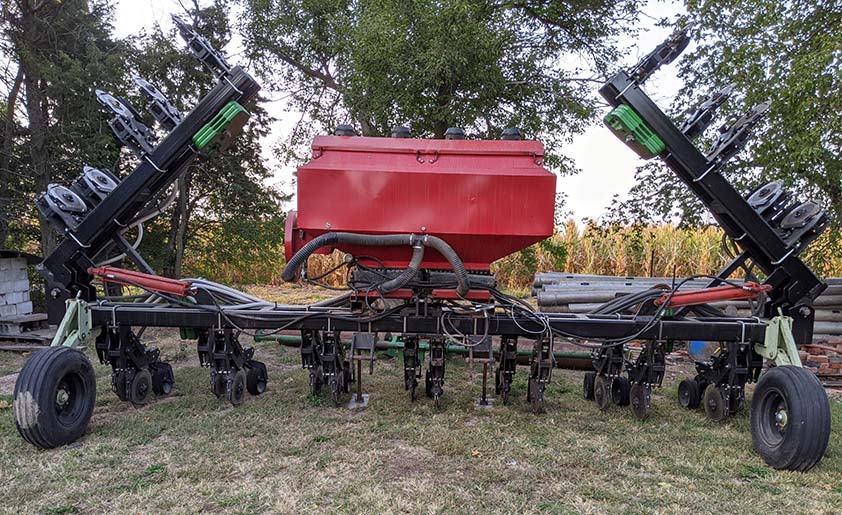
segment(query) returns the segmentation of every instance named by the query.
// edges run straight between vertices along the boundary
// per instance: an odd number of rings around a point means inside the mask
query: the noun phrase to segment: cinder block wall
[[[25,258],[0,258],[0,318],[8,318],[32,314],[33,307],[30,297],[30,286],[27,273],[27,264]]]

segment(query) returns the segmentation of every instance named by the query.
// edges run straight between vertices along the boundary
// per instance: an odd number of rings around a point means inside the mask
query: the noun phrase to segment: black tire
[[[583,395],[584,399],[589,400],[594,400],[594,385],[596,377],[596,373],[594,371],[590,371],[585,373],[583,383]]]
[[[262,362],[254,361],[250,361],[247,373],[247,390],[252,395],[259,395],[265,392],[268,381],[268,375],[266,367]]]
[[[698,409],[700,405],[702,395],[699,383],[695,380],[691,379],[685,379],[679,384],[678,391],[678,401],[681,406],[687,409],[692,410]]]
[[[95,405],[96,381],[93,366],[81,351],[67,347],[50,347],[34,354],[25,364],[19,375],[15,385],[13,407],[16,425],[19,432],[26,441],[39,448],[53,448],[73,442],[80,438],[88,426]]]
[[[152,376],[148,369],[142,369],[135,372],[130,384],[128,393],[130,402],[136,407],[142,406],[147,404],[151,401],[153,392],[153,383]]]
[[[618,376],[611,381],[610,392],[611,399],[614,404],[618,406],[628,406],[630,401],[629,395],[630,391],[630,384],[627,378]]]
[[[711,383],[705,390],[703,398],[703,404],[707,417],[713,421],[720,422],[729,416],[729,402],[721,388]]]
[[[242,369],[238,369],[233,375],[227,387],[226,396],[227,400],[234,406],[238,406],[242,404],[245,398],[246,388],[246,372]]]
[[[753,394],[750,418],[752,439],[754,447],[768,465],[776,469],[807,471],[820,462],[828,445],[831,427],[830,404],[826,393],[816,376],[803,368],[791,366],[778,366],[770,369],[762,375]],[[781,420],[775,418],[783,407],[786,419],[781,427]]]
[[[595,379],[594,388],[594,399],[600,410],[605,410],[611,405],[609,384],[604,376],[597,375]]]

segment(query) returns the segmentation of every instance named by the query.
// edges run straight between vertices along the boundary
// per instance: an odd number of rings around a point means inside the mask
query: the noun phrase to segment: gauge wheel
[[[687,409],[692,410],[696,409],[700,406],[701,398],[701,392],[700,385],[695,379],[685,379],[679,384],[678,391],[678,401],[681,406]]]
[[[245,398],[245,394],[247,390],[247,376],[244,369],[240,369],[234,372],[227,386],[226,396],[228,401],[234,406],[238,406],[242,404]]]
[[[583,395],[584,399],[589,400],[594,400],[594,395],[595,387],[594,385],[596,377],[596,373],[594,371],[590,371],[585,373],[583,381]]]
[[[152,376],[148,369],[144,369],[137,370],[129,385],[129,400],[134,406],[138,407],[147,404],[152,400],[153,390]]]
[[[630,384],[628,379],[624,377],[618,376],[611,381],[610,392],[611,399],[614,404],[618,406],[625,406],[629,405],[630,399]]]
[[[601,375],[597,375],[594,384],[594,399],[596,403],[601,410],[605,410],[611,405],[610,394],[610,390],[608,384],[608,382],[605,377]]]

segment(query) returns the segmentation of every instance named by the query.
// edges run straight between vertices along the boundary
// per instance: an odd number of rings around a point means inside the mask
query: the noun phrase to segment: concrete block
[[[18,280],[14,282],[14,291],[18,292],[29,291],[30,287],[29,282],[28,280]]]
[[[12,259],[4,258],[0,258],[0,272],[8,270],[10,270],[12,266]]]
[[[8,280],[4,277],[0,276],[0,293],[8,293],[14,291],[14,281]]]
[[[7,292],[9,293],[0,294],[0,304],[10,305],[17,304],[24,302],[29,301],[29,296],[28,291],[25,299],[23,292]]]
[[[25,302],[17,304],[17,315],[26,315],[31,314],[33,310],[33,306],[32,302]]]
[[[16,316],[18,313],[17,309],[17,305],[0,305],[0,316],[5,317]]]
[[[8,273],[8,280],[15,281],[28,280],[28,275],[26,269],[22,269],[14,270],[15,269],[4,272],[4,273]]]

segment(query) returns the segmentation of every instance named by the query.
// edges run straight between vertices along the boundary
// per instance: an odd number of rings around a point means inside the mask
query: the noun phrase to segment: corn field
[[[675,276],[680,277],[703,273],[714,274],[731,259],[722,248],[722,231],[717,227],[680,228],[671,224],[607,227],[591,224],[579,227],[574,220],[570,220],[550,238],[494,263],[492,267],[500,285],[506,288],[516,290],[529,287],[536,272],[554,270],[576,273],[628,276]],[[215,280],[236,284],[252,283],[279,284],[281,267],[273,264],[282,262],[282,258],[267,259],[266,252],[260,252],[252,264],[248,260],[201,267],[206,271],[214,270]],[[823,277],[842,275],[842,242],[827,233],[810,246],[804,257],[817,274]],[[308,275],[315,278],[341,263],[343,255],[337,251],[327,255],[314,255],[308,262]],[[333,286],[345,285],[344,271],[324,278],[320,281]],[[271,253],[283,253],[279,245]]]

